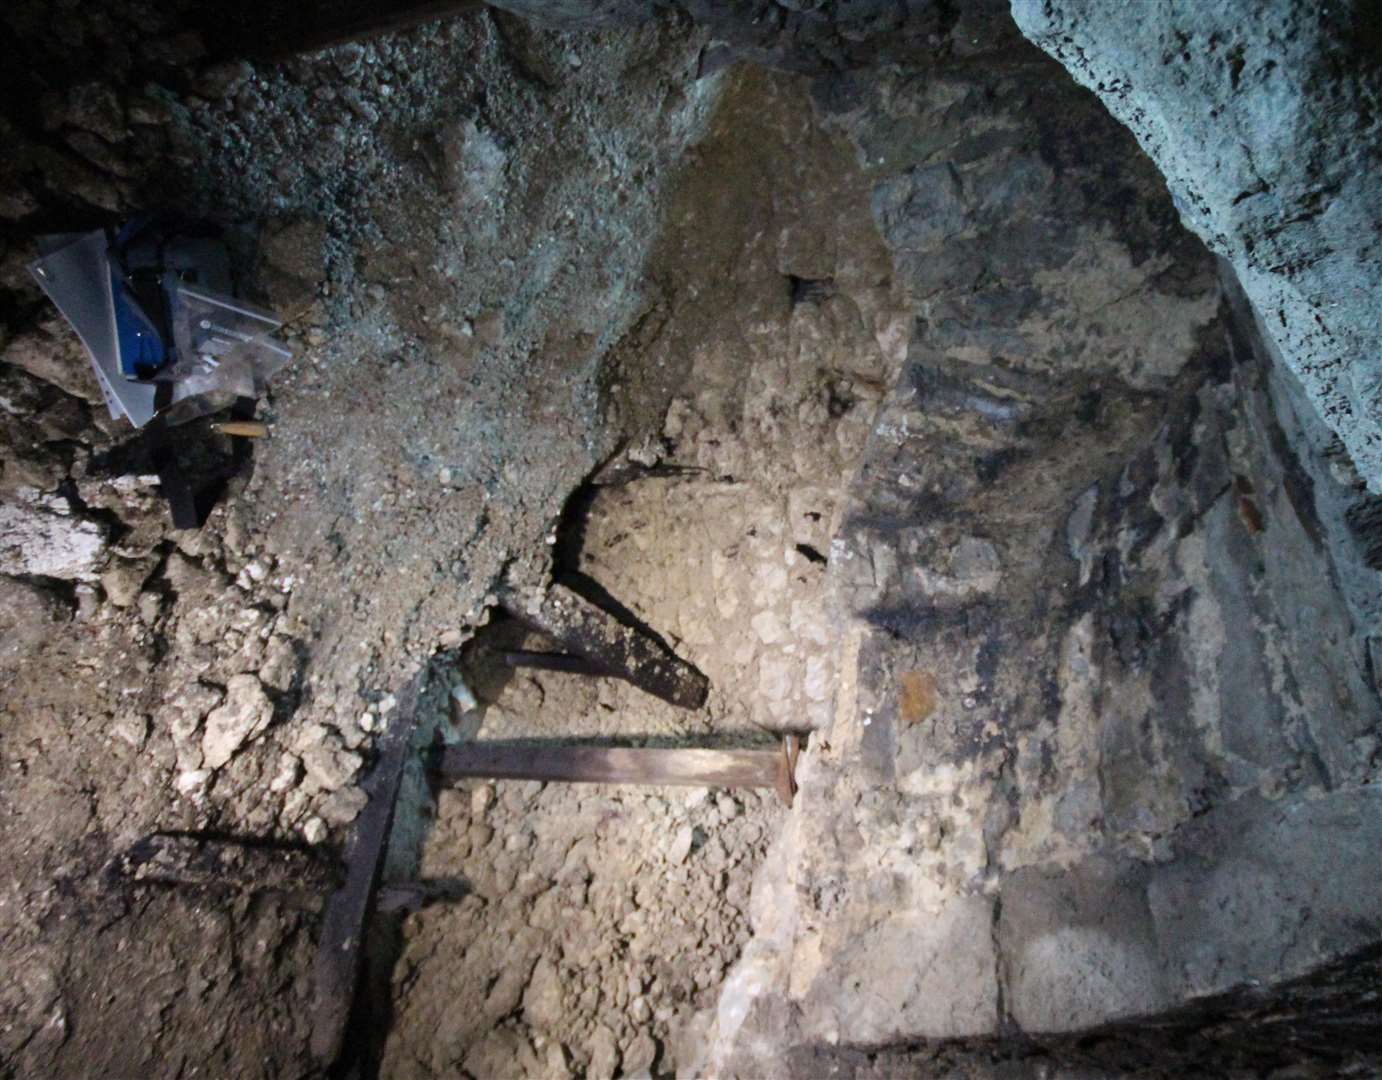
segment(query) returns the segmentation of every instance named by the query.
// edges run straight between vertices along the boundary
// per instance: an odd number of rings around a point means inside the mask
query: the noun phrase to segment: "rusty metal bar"
[[[328,1068],[341,1057],[360,973],[366,919],[371,908],[392,825],[397,798],[405,768],[411,757],[413,736],[419,718],[416,703],[420,682],[414,679],[400,694],[399,713],[381,741],[378,761],[361,786],[370,799],[357,818],[345,854],[346,874],[344,882],[326,901],[314,973],[314,999],[310,1045],[312,1054],[319,1064]]]

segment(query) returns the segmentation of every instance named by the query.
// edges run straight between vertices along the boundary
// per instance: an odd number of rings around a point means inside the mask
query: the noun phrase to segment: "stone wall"
[[[845,108],[827,85],[819,96],[876,167],[875,219],[912,294],[917,317],[903,374],[886,399],[830,555],[842,644],[834,723],[804,760],[799,806],[755,885],[755,937],[720,999],[710,1073],[783,1076],[814,1054],[839,1062],[842,1047],[960,1047],[977,1038],[1060,1048],[1059,1034],[1172,1013],[1185,1003],[1255,985],[1272,988],[1374,944],[1382,923],[1365,856],[1382,834],[1377,768],[1380,708],[1371,656],[1379,582],[1343,517],[1356,492],[1339,450],[1263,340],[1232,275],[1182,231],[1153,167],[1091,96],[1060,80],[1040,58],[1017,53],[1006,68],[855,79]]]

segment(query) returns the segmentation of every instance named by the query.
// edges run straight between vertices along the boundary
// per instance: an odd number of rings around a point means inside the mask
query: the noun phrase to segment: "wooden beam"
[[[773,750],[664,749],[487,743],[471,743],[446,747],[433,757],[433,769],[447,779],[472,778],[511,779],[556,782],[724,787],[779,788],[780,771],[786,766],[782,752]]]
[[[314,974],[314,998],[310,1047],[316,1061],[328,1068],[342,1057],[361,970],[365,927],[387,847],[402,777],[412,753],[412,744],[419,713],[416,705],[421,679],[415,679],[400,692],[398,712],[380,742],[377,763],[361,785],[369,800],[355,822],[345,853],[346,879],[328,899],[324,911]]]
[[[565,586],[554,584],[547,591],[539,604],[531,607],[518,596],[510,596],[501,601],[508,612],[520,621],[555,639],[568,651],[586,659],[606,674],[626,679],[643,690],[682,708],[697,709],[705,703],[710,684],[704,675],[670,651],[650,635],[617,621],[612,615]]]

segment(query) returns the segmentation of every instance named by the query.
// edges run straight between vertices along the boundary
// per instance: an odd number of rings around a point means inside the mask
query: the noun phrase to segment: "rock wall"
[[[1131,8],[1072,0],[1013,0],[1012,13],[1023,32],[1068,69],[1078,82],[1096,92],[1114,116],[1127,125],[1164,174],[1184,224],[1232,263],[1264,326],[1325,422],[1340,436],[1372,492],[1382,492],[1382,335],[1375,309],[1382,278],[1378,252],[1382,191],[1376,180],[1382,161],[1382,57],[1376,6],[1363,1],[1323,5],[1291,0],[1266,5],[1232,2],[1138,5]]]
[[[502,0],[495,6],[538,21],[572,29],[627,25],[667,16],[702,27],[708,41],[701,58],[702,69],[717,68],[734,59],[786,70],[812,74],[895,63],[913,66],[994,53],[1004,39],[1015,36],[1001,0],[974,0],[961,6],[934,0],[899,3],[889,0],[671,0]]]
[[[1379,583],[1343,513],[1357,495],[1344,455],[1273,357],[1234,281],[1180,226],[1155,170],[1093,97],[1063,81],[1038,55],[1016,52],[1005,68],[852,79],[848,96],[825,84],[818,95],[876,170],[875,218],[917,312],[904,374],[886,399],[830,555],[842,646],[834,723],[803,761],[801,801],[754,887],[754,938],[720,998],[709,1073],[784,1076],[807,1060],[845,1061],[847,1048],[1021,1046],[1034,1039],[1061,1055],[1058,1034],[1158,1015],[1244,985],[1278,986],[1376,943],[1382,911],[1359,863],[1382,831],[1377,769],[1381,715],[1372,657]]]

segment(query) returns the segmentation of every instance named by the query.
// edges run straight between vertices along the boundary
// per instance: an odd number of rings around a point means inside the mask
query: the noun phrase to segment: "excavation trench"
[[[1341,822],[1335,841],[1362,850],[1377,833],[1366,733],[1377,714],[1357,641],[1320,671],[1316,641],[1348,639],[1359,609],[1333,593],[1316,604],[1317,627],[1297,623],[1288,598],[1313,594],[1309,566],[1325,532],[1296,475],[1330,489],[1307,428],[1230,276],[1176,224],[1161,178],[1093,98],[1052,78],[1047,60],[1020,52],[1005,70],[955,70],[921,82],[882,72],[841,99],[789,79],[736,73],[673,195],[649,276],[660,288],[631,346],[616,350],[604,387],[637,437],[567,518],[558,569],[654,631],[711,682],[703,708],[676,710],[616,680],[509,665],[480,692],[478,738],[604,740],[657,745],[757,745],[766,730],[816,729],[789,814],[764,795],[468,782],[443,791],[418,861],[420,878],[466,882],[465,898],[424,908],[404,921],[388,994],[394,1017],[380,1059],[389,1075],[696,1072],[763,1077],[856,1068],[856,1048],[916,1040],[916,1056],[984,1054],[965,1039],[1049,1038],[1149,1015],[1193,1025],[1176,1006],[1247,980],[1279,984],[1308,970],[1268,911],[1254,931],[1281,949],[1237,948],[1233,971],[1207,960],[1241,925],[1187,900],[1223,891],[1246,906],[1260,866],[1285,910],[1347,910],[1358,885],[1322,871],[1302,881],[1313,821]],[[1337,960],[1369,942],[1346,917],[1311,956]],[[471,657],[552,648],[510,626]],[[1357,565],[1334,520],[1329,559]],[[1289,799],[1294,814],[1276,818],[1262,800]]]
[[[883,346],[901,315],[853,149],[820,127],[801,81],[745,71],[729,78],[717,111],[672,196],[648,277],[657,283],[637,346],[619,350],[604,382],[608,405],[625,418],[630,444],[573,497],[554,540],[556,578],[660,640],[709,680],[709,697],[697,708],[678,707],[618,678],[511,663],[514,655],[563,653],[563,644],[496,609],[453,668],[434,664],[433,687],[423,694],[419,744],[568,745],[781,751],[780,733],[824,726],[834,699],[836,658],[823,564],[842,499],[897,361]],[[748,904],[752,879],[786,812],[773,789],[599,785],[469,780],[427,785],[417,765],[400,801],[383,896],[406,892],[420,909],[380,921],[371,992],[382,1016],[373,1050],[381,1076],[668,1073],[698,1054],[721,983],[749,936]],[[463,680],[475,707],[455,709],[449,691]]]
[[[1127,129],[1019,33],[998,0],[957,5],[670,5],[704,16],[567,34],[491,9],[280,64],[218,63],[169,5],[19,5],[1,20],[15,39],[0,285],[3,744],[0,909],[0,1072],[37,1075],[721,1076],[1023,1075],[1052,1068],[1153,1074],[1377,1071],[1375,852],[1382,844],[1376,505],[1349,451],[1361,429],[1320,420],[1320,385],[1293,381],[1310,307],[1262,305],[1264,277],[1240,283],[1186,230],[1242,168],[1177,171],[1168,187]],[[124,429],[105,421],[86,360],[27,277],[32,234],[81,215],[161,206],[263,223],[255,274],[295,353],[254,416],[272,430],[201,530],[175,530]],[[1138,13],[1138,41],[1173,31],[1186,47],[1116,50],[1135,75],[1096,81],[1143,135],[1168,99],[1225,131],[1315,65],[1301,5],[1276,5],[1280,19],[1203,33],[1201,9]],[[693,748],[763,765],[783,730],[813,732],[791,810],[759,782],[727,788],[455,779],[428,770],[465,746],[517,750],[553,775]],[[569,589],[647,644],[632,680],[592,656],[603,615],[564,626],[542,607]],[[1269,239],[1287,192],[1245,183],[1219,247]],[[1312,189],[1287,248],[1318,254],[1357,194]],[[1048,40],[1085,73],[1124,33],[1083,10]],[[1290,64],[1228,50],[1239,30],[1309,47]],[[818,75],[809,80],[725,65],[734,52]],[[342,840],[349,874],[322,910]],[[1279,354],[1247,299],[1288,334]],[[549,17],[581,5],[505,2]],[[1250,173],[1280,159],[1243,144]],[[614,24],[644,5],[596,5]],[[1308,258],[1279,281],[1312,281]]]

